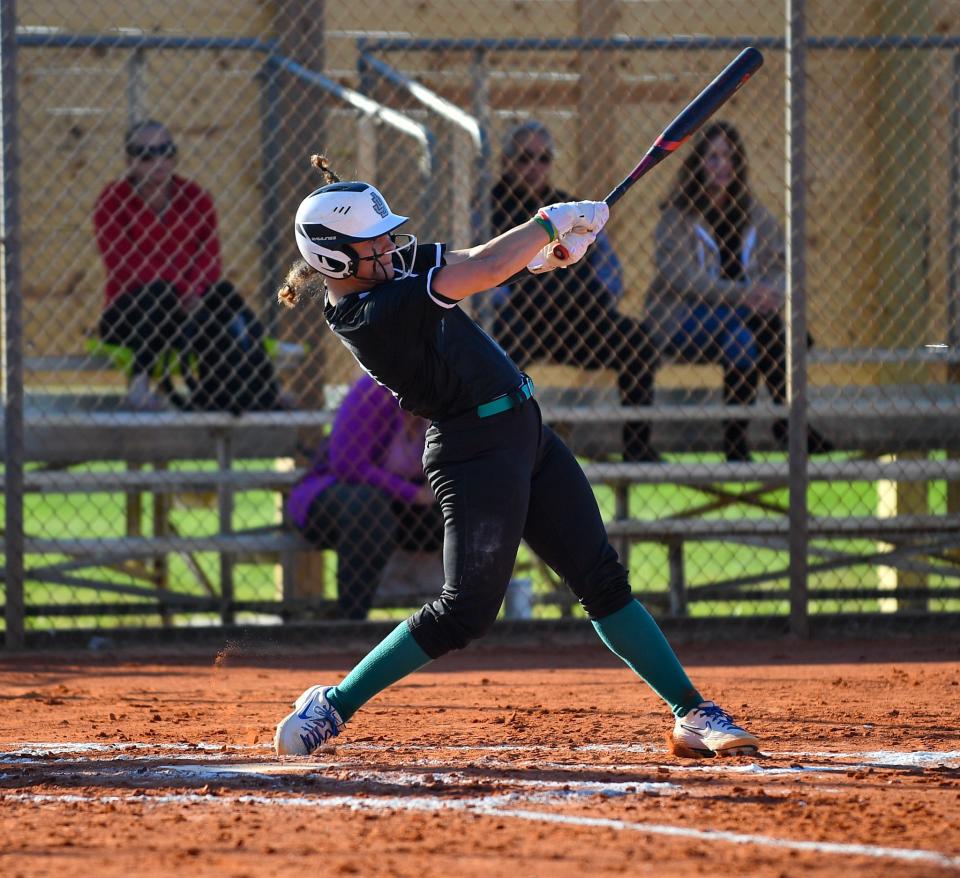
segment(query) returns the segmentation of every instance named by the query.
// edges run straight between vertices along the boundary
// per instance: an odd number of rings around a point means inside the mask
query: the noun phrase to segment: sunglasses
[[[537,163],[545,165],[550,163],[553,159],[552,153],[548,151],[540,154],[523,151],[516,154],[514,161],[519,164],[528,164]]]
[[[138,144],[128,144],[126,147],[126,153],[131,158],[142,160],[149,160],[161,158],[167,158],[175,156],[177,152],[177,148],[175,144],[171,142],[150,145]]]

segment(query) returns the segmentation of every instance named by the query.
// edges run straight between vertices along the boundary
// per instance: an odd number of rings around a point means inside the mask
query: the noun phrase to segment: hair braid
[[[323,283],[322,275],[314,269],[303,259],[299,259],[289,269],[283,283],[277,293],[278,301],[287,308],[293,308],[300,300],[304,292],[316,294],[322,289]],[[326,155],[319,154],[313,154],[310,158],[310,165],[321,172],[327,185],[341,181],[339,176],[333,170]]]
[[[327,156],[319,154],[312,154],[310,160],[311,165],[323,174],[327,185],[339,182],[341,182],[341,178],[333,171]]]

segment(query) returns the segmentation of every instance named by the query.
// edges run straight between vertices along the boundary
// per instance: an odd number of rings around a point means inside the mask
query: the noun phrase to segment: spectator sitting
[[[425,483],[422,464],[427,422],[401,409],[389,391],[364,374],[351,388],[336,415],[330,436],[320,447],[311,471],[292,489],[287,506],[291,520],[300,532],[317,547],[335,549],[338,554],[338,609],[341,619],[363,619],[367,616],[387,562],[397,546],[410,551],[439,551],[443,541],[443,520],[430,487]]]
[[[753,195],[748,185],[748,163],[740,136],[730,123],[719,122],[709,125],[698,137],[679,171],[675,188],[662,205],[663,211],[655,232],[655,277],[647,296],[648,317],[662,351],[692,361],[719,361],[723,368],[724,403],[749,404],[755,402],[760,378],[764,380],[775,403],[786,403],[786,353],[785,326],[781,312],[785,297],[785,243],[782,229],[770,212]],[[724,454],[729,461],[749,461],[751,457],[747,442],[747,420],[730,420],[724,424]],[[807,444],[811,453],[829,452],[834,446],[816,431],[810,428]],[[784,450],[787,444],[787,422],[777,420],[773,426],[775,440]]]
[[[618,311],[618,298],[622,292],[620,265],[607,237],[602,232],[587,257],[569,268],[541,275],[527,275],[497,295],[492,333],[520,369],[539,359],[593,370],[613,369],[617,372],[621,403],[635,406],[650,405],[657,352],[644,323]],[[529,121],[510,130],[503,145],[503,174],[492,190],[492,227],[497,235],[529,219],[541,205],[574,200],[572,195],[554,188],[550,180],[554,154],[552,134],[541,122]],[[650,443],[650,429],[647,423],[629,422],[623,429],[624,460],[651,462],[661,459]]]
[[[108,184],[98,198],[93,215],[96,237],[106,271],[105,304],[99,328],[103,342],[126,346],[134,353],[127,403],[139,410],[156,410],[164,407],[160,398],[150,391],[149,375],[165,350],[184,348],[183,327],[205,291],[221,279],[222,265],[213,197],[197,184],[174,173],[177,150],[168,128],[155,120],[134,124],[125,135],[127,176]]]

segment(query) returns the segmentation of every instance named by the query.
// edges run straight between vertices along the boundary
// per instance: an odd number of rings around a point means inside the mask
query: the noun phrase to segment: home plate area
[[[759,757],[703,761],[677,761],[660,748],[632,744],[424,746],[386,745],[360,741],[326,748],[311,758],[277,760],[267,746],[172,743],[22,743],[0,752],[0,808],[7,817],[28,808],[36,815],[58,810],[109,811],[113,823],[125,812],[183,822],[242,815],[239,826],[280,819],[318,828],[318,839],[345,822],[394,821],[396,839],[408,838],[403,818],[429,818],[426,828],[413,834],[457,846],[457,825],[496,836],[508,829],[571,834],[597,843],[632,846],[637,872],[655,874],[657,858],[722,857],[732,864],[747,851],[753,874],[763,874],[764,852],[809,874],[855,873],[921,875],[960,873],[960,858],[931,823],[922,843],[897,831],[942,796],[960,798],[960,751],[772,752]],[[885,808],[860,810],[865,793],[881,797]],[[372,838],[375,848],[386,840]]]

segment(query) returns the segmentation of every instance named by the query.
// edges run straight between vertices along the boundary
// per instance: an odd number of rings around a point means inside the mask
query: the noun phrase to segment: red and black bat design
[[[611,207],[643,176],[689,139],[763,64],[763,57],[760,50],[749,46],[724,68],[668,125],[630,173],[605,197],[604,201]],[[566,257],[566,249],[559,243],[554,249],[554,254],[561,259]]]

